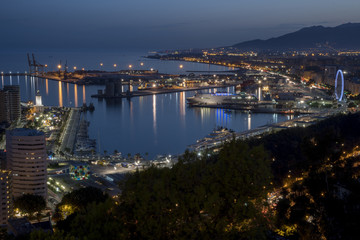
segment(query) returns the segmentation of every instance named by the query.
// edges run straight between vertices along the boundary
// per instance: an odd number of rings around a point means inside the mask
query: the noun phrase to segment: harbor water
[[[226,127],[235,131],[243,131],[268,124],[287,120],[290,116],[275,114],[254,113],[250,115],[241,111],[225,111],[221,109],[199,108],[191,108],[187,106],[186,98],[195,95],[194,91],[138,97],[130,99],[99,99],[91,98],[91,95],[96,94],[98,89],[103,89],[105,86],[84,86],[37,78],[21,76],[1,76],[0,89],[5,85],[20,85],[21,101],[35,100],[36,91],[39,90],[42,97],[43,104],[47,106],[59,106],[80,107],[84,104],[94,103],[95,111],[85,113],[84,118],[90,122],[89,129],[89,138],[97,140],[97,151],[111,153],[117,150],[125,156],[129,153],[133,155],[139,153],[143,155],[148,154],[150,159],[159,154],[179,154],[184,152],[187,146],[206,136],[217,126]],[[179,62],[168,62],[156,60],[151,60],[158,69],[171,69],[178,71]],[[194,71],[205,71],[209,66],[203,64],[191,63],[187,67],[186,63],[180,63],[186,68],[190,68]],[[228,69],[223,67],[211,66],[215,70],[219,71]],[[223,89],[232,92],[233,88]],[[139,58],[139,62],[145,60]]]

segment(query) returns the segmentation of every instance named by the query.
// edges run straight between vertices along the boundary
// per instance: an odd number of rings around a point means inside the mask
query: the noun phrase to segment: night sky
[[[19,49],[79,49],[168,49],[227,46],[243,41],[258,38],[264,39],[297,30],[303,27],[315,25],[334,26],[348,22],[360,22],[360,0],[354,0],[222,0],[183,0],[179,1],[167,0],[61,0],[57,1],[49,0],[0,0],[0,49],[4,50]]]

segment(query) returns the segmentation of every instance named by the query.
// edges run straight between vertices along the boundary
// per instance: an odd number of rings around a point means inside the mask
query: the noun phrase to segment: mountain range
[[[348,23],[333,27],[315,26],[303,28],[295,32],[272,38],[265,40],[258,39],[239,43],[232,46],[234,48],[242,50],[267,50],[271,51],[278,50],[299,50],[319,48],[327,48],[335,50],[349,50],[360,49],[360,23]]]

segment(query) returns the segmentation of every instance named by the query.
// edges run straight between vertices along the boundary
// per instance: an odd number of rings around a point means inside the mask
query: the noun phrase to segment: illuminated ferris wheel
[[[344,88],[344,76],[342,70],[338,70],[336,75],[335,82],[335,97],[339,102],[343,100]],[[341,78],[341,83],[339,80],[339,75]]]

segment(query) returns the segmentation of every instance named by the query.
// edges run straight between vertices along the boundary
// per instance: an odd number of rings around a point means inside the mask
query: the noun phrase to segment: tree
[[[7,233],[7,229],[4,227],[0,227],[0,239],[3,240],[13,240],[14,238],[15,237],[11,236]]]
[[[187,151],[172,169],[167,168],[161,169],[152,167],[142,172],[138,172],[128,177],[124,184],[120,200],[130,234],[134,237],[145,238],[150,235],[155,239],[172,239],[185,238],[189,239],[210,238],[220,239],[253,237],[251,238],[262,238],[265,234],[261,211],[262,202],[266,196],[266,192],[271,180],[270,161],[262,146],[250,148],[245,142],[232,141],[224,146],[219,155],[205,155],[199,159],[196,154]]]
[[[63,219],[63,218],[79,211],[86,208],[87,205],[93,202],[99,203],[100,202],[104,202],[108,197],[108,195],[104,194],[100,189],[92,187],[85,187],[87,188],[82,188],[78,189],[66,194],[58,205],[57,204],[56,210],[57,214],[61,214],[57,216],[58,218]]]
[[[352,108],[356,107],[356,104],[354,102],[350,102],[348,105],[348,108]]]
[[[27,214],[31,219],[34,215],[34,213],[39,213],[46,208],[46,202],[44,198],[42,196],[30,194],[25,194],[15,199],[14,204],[15,208],[18,208],[21,213]]]

